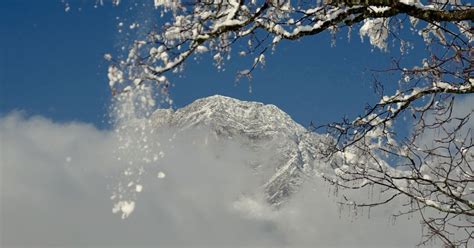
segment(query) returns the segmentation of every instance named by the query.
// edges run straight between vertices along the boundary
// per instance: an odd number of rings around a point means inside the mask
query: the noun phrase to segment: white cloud
[[[14,113],[0,119],[1,155],[1,247],[50,247],[54,246],[69,247],[151,247],[162,246],[193,247],[200,246],[211,247],[274,246],[319,247],[402,247],[413,246],[420,240],[421,230],[416,219],[408,220],[402,217],[394,226],[389,217],[397,209],[391,206],[372,210],[369,219],[367,214],[353,218],[353,211],[344,210],[340,211],[333,195],[326,184],[316,181],[309,183],[285,206],[277,212],[266,205],[259,195],[261,179],[246,165],[246,159],[256,156],[238,142],[213,140],[206,145],[202,142],[208,135],[203,131],[190,132],[165,142],[160,140],[161,150],[165,155],[154,162],[141,163],[145,155],[149,155],[140,147],[130,147],[117,154],[116,148],[124,142],[117,139],[112,131],[101,131],[90,125],[82,123],[60,124],[41,117],[26,118],[20,114]],[[113,206],[119,199],[110,200],[118,185],[127,186],[129,180],[133,182],[128,191],[121,191],[122,200],[135,200],[134,212],[124,220],[112,213]],[[125,176],[122,172],[131,167],[134,176]],[[158,136],[150,136],[148,141],[156,145]],[[137,177],[138,168],[143,168],[146,172]],[[368,192],[362,192],[360,197],[368,197]]]
[[[443,124],[443,127],[450,132],[458,128],[460,123],[465,117],[470,115],[470,118],[468,118],[462,127],[457,132],[457,137],[462,137],[463,139],[467,135],[473,136],[474,134],[472,131],[474,127],[474,120],[473,116],[474,110],[474,96],[468,96],[464,97],[460,97],[456,98],[453,105],[452,112],[447,112],[446,114],[439,116],[429,112],[426,118],[428,124],[439,123],[439,120],[443,120],[448,118],[448,113],[451,121]],[[446,136],[446,132],[439,127],[433,128],[426,128],[424,133],[419,142],[419,145],[424,146],[433,147],[440,144],[436,140]]]

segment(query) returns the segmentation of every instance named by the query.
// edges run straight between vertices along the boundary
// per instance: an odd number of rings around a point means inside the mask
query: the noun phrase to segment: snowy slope
[[[302,126],[292,120],[290,116],[275,106],[254,102],[242,101],[228,97],[216,95],[198,100],[181,109],[174,111],[170,109],[160,109],[153,114],[152,121],[157,128],[165,126],[181,130],[186,130],[194,128],[205,128],[209,130],[218,138],[237,139],[257,153],[270,153],[271,163],[262,164],[258,160],[248,162],[258,171],[270,170],[264,184],[266,196],[269,202],[276,206],[280,205],[284,200],[299,188],[306,178],[316,176],[323,172],[334,171],[318,157],[318,149],[322,148],[322,136],[310,132]]]

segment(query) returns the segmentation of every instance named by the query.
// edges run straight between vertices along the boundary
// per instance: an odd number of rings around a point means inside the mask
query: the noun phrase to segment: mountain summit
[[[237,139],[257,153],[267,154],[270,158],[270,162],[262,162],[257,159],[248,163],[259,172],[267,171],[264,186],[267,200],[275,206],[282,204],[292,193],[296,192],[307,177],[317,176],[324,172],[333,171],[326,163],[322,163],[317,149],[323,148],[322,136],[311,132],[296,122],[286,113],[274,105],[243,101],[228,97],[216,95],[197,100],[190,104],[175,111],[171,109],[159,109],[152,115],[152,121],[157,128],[164,126],[174,128],[181,131],[196,128],[205,128],[210,130],[216,137],[221,138]]]

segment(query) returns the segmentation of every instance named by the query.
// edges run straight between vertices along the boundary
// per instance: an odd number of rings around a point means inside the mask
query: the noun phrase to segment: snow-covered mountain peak
[[[229,97],[218,95],[208,97],[199,99],[181,109],[174,111],[167,109],[159,110],[154,113],[153,117],[159,125],[167,124],[173,127],[182,128],[187,128],[201,126],[208,126],[219,132],[220,131],[224,134],[232,135],[238,133],[243,133],[260,137],[272,135],[284,134],[292,136],[305,132],[305,128],[293,121],[290,116],[274,105],[266,105],[262,103],[243,101]]]
[[[261,165],[259,161],[248,161],[257,170],[273,171],[265,180],[264,186],[268,201],[275,205],[281,204],[294,192],[298,190],[304,179],[327,171],[327,166],[320,161],[319,150],[322,145],[322,137],[309,131],[305,128],[291,119],[289,115],[274,105],[255,102],[244,101],[224,96],[216,95],[196,100],[190,104],[178,110],[164,109],[157,110],[152,116],[152,123],[158,128],[166,126],[174,129],[179,132],[202,127],[211,131],[218,138],[235,138],[241,141],[243,145],[247,146],[257,153],[271,153],[270,160]]]

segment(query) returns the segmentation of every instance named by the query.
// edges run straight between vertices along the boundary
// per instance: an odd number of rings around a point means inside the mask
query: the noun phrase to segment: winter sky
[[[31,115],[39,114],[60,121],[83,121],[102,128],[107,128],[107,109],[110,98],[106,72],[108,64],[103,58],[105,53],[118,54],[122,46],[127,46],[135,34],[129,27],[133,22],[148,19],[159,24],[159,20],[145,8],[134,7],[131,11],[125,0],[119,7],[104,6],[94,9],[94,1],[70,1],[71,9],[66,13],[62,1],[4,0],[0,9],[1,54],[0,73],[3,100],[0,104],[0,113],[4,115],[14,110],[21,110]],[[398,56],[398,48],[394,48],[393,54],[381,52],[370,46],[368,41],[361,43],[359,35],[354,30],[351,39],[347,40],[347,29],[337,34],[335,47],[331,47],[331,39],[328,33],[291,43],[283,43],[272,56],[268,56],[266,67],[255,72],[252,82],[245,79],[235,82],[237,71],[248,68],[248,61],[237,57],[228,62],[224,72],[218,72],[211,64],[211,60],[205,57],[188,65],[184,74],[172,80],[175,85],[170,92],[177,108],[181,107],[199,98],[216,94],[226,95],[243,100],[251,100],[274,104],[288,113],[298,122],[306,126],[312,121],[319,124],[340,120],[344,115],[352,116],[361,112],[365,103],[375,99],[370,69],[386,69],[390,67],[390,58]],[[417,49],[407,62],[417,62]]]
[[[249,170],[239,164],[239,158],[249,155],[235,144],[224,144],[230,152],[217,162],[215,152],[220,143],[198,154],[184,139],[176,140],[163,163],[165,167],[152,172],[143,179],[149,181],[140,195],[136,196],[137,208],[133,215],[124,220],[112,213],[113,204],[109,198],[125,165],[118,161],[113,149],[117,144],[108,117],[111,96],[106,73],[108,64],[102,57],[107,53],[118,54],[122,46],[127,46],[135,34],[127,28],[136,20],[149,19],[159,24],[148,8],[132,7],[125,2],[118,7],[107,6],[94,8],[95,1],[70,1],[71,9],[67,12],[60,0],[41,1],[31,0],[1,0],[0,6],[0,111],[1,247],[98,247],[211,246],[322,246],[348,247],[410,246],[419,241],[421,231],[416,219],[400,219],[394,226],[389,214],[398,211],[392,206],[376,210],[370,215],[355,216],[350,210],[338,210],[335,198],[326,184],[316,183],[304,187],[291,204],[277,213],[271,212],[265,204],[254,199],[244,199],[229,205],[230,198],[239,196],[241,188],[258,187]],[[180,108],[199,98],[218,94],[276,105],[305,127],[312,121],[321,124],[361,113],[365,103],[375,100],[370,69],[386,69],[397,51],[384,53],[373,48],[354,34],[348,42],[346,29],[337,35],[335,47],[331,47],[331,39],[328,33],[293,43],[283,43],[267,61],[267,67],[256,71],[251,82],[244,79],[236,83],[235,73],[249,65],[239,58],[228,62],[225,71],[218,72],[208,57],[189,63],[184,74],[172,78],[171,96],[174,101],[173,108]],[[226,170],[216,166],[223,160],[230,166]],[[414,50],[409,63],[417,61],[418,51]],[[156,178],[161,169],[167,172],[165,178]],[[241,209],[254,206],[251,212]]]

